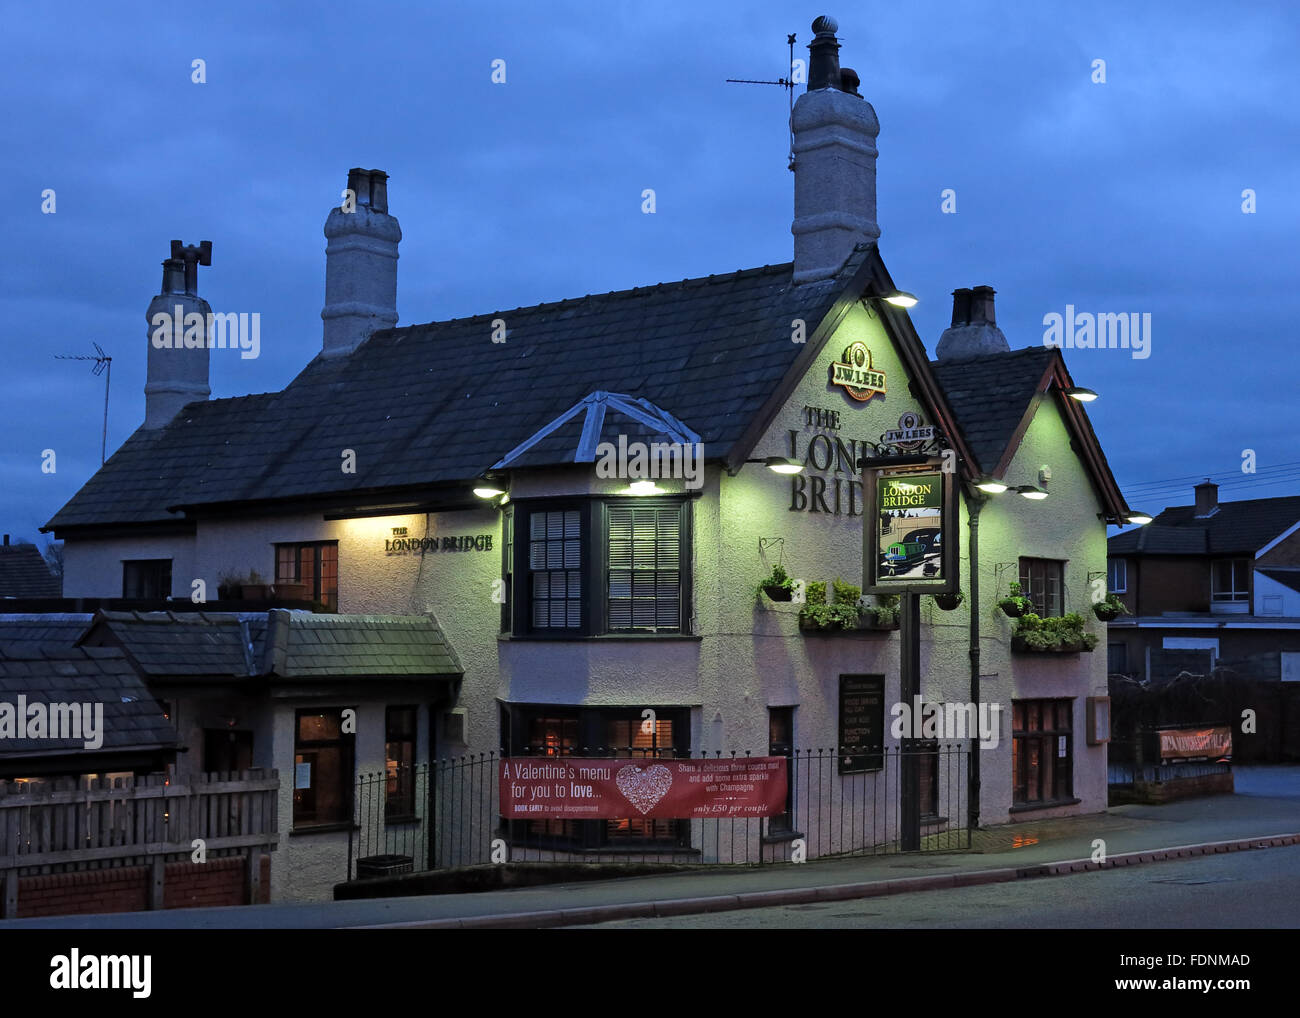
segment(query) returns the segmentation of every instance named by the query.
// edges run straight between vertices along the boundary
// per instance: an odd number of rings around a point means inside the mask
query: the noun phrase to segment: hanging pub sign
[[[958,590],[956,490],[953,473],[943,471],[941,458],[935,457],[918,464],[892,466],[886,461],[867,461],[864,472],[863,591],[873,593],[946,593]]]
[[[872,369],[871,354],[866,345],[860,341],[852,343],[844,349],[841,360],[830,364],[830,384],[842,387],[852,399],[865,403],[877,394],[885,395],[886,389],[885,373]]]

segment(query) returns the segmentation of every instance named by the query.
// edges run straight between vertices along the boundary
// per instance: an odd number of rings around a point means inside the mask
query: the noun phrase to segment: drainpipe
[[[980,716],[980,643],[979,632],[980,622],[978,536],[979,517],[985,499],[979,497],[967,498],[968,513],[970,569],[970,634],[969,648],[970,670],[970,699],[975,708],[977,723]],[[980,806],[980,758],[978,723],[973,739],[968,768],[968,830],[973,831],[979,826]]]

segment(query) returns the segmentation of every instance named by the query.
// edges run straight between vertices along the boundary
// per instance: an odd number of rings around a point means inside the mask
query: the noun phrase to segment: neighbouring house
[[[1091,702],[1106,695],[1106,659],[1078,642],[1053,652],[1012,639],[1023,630],[996,605],[1019,582],[1037,618],[1088,614],[1091,579],[1105,570],[1106,524],[1130,516],[1059,349],[1012,349],[997,325],[991,286],[955,290],[952,321],[930,356],[902,306],[876,240],[876,115],[839,59],[833,20],[817,19],[806,92],[795,105],[793,261],[457,319],[397,327],[396,259],[402,232],[389,210],[386,173],[357,169],[348,173],[357,211],[328,213],[322,345],[282,392],[209,400],[209,346],[166,350],[147,344],[146,420],[46,526],[65,542],[66,593],[73,598],[155,596],[185,603],[236,573],[291,587],[327,612],[99,614],[80,644],[119,646],[158,697],[173,705],[188,754],[278,768],[287,852],[271,879],[282,898],[320,897],[349,871],[348,826],[416,829],[420,846],[453,830],[467,861],[485,861],[495,838],[581,857],[632,851],[723,861],[741,857],[736,836],[722,849],[699,821],[620,818],[502,821],[494,804],[495,773],[478,769],[472,798],[427,795],[435,814],[387,804],[411,793],[391,776],[378,801],[355,792],[367,770],[393,775],[446,758],[626,756],[677,757],[735,752],[800,760],[799,751],[819,746],[817,783],[791,784],[785,818],[745,826],[744,859],[785,852],[802,828],[812,855],[857,849],[873,802],[886,814],[898,786],[880,760],[900,743],[889,724],[900,698],[900,642],[884,599],[864,600],[879,625],[810,626],[809,607],[756,593],[777,564],[805,588],[858,600],[864,526],[901,533],[890,569],[931,569],[948,541],[968,600],[955,611],[925,600],[920,642],[921,693],[926,703],[995,705],[992,744],[980,750],[965,736],[958,753],[977,753],[979,782],[969,781],[966,757],[928,756],[916,794],[929,831],[1106,809],[1106,735],[1089,724]],[[941,533],[913,512],[865,506],[862,465],[891,440],[938,452],[960,488],[953,529]],[[175,245],[147,317],[178,304],[187,315],[211,311],[197,291],[197,249]],[[675,457],[641,474],[631,460],[654,447]],[[849,822],[830,834],[819,820],[849,803]],[[339,722],[355,709],[356,735],[346,740]]]
[[[33,599],[60,598],[62,593],[62,580],[52,572],[42,554],[34,545],[23,543],[11,544],[9,535],[5,533],[0,550],[0,598]]]
[[[1166,508],[1146,526],[1110,537],[1108,544],[1108,587],[1120,596],[1131,614],[1118,617],[1108,625],[1109,672],[1162,679],[1186,671],[1203,674],[1224,665],[1244,674],[1273,681],[1300,682],[1300,496],[1219,502],[1217,485],[1208,480],[1195,486],[1193,504]]]

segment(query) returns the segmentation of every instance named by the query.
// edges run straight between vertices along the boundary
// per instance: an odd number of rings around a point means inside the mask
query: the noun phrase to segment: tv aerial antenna
[[[84,361],[94,361],[95,365],[92,371],[93,376],[105,375],[105,391],[104,414],[101,447],[101,467],[106,459],[106,441],[108,417],[109,390],[111,379],[111,357],[105,353],[98,343],[91,343],[95,351],[95,355],[54,355],[56,359]]]
[[[741,79],[725,79],[729,83],[737,83],[777,85],[786,89],[789,101],[789,111],[791,119],[790,128],[790,147],[788,168],[793,172],[794,162],[792,118],[794,99],[795,73],[795,63],[793,54],[796,34],[789,34],[787,40],[789,48],[789,61],[788,65],[790,77],[783,77],[776,80]]]

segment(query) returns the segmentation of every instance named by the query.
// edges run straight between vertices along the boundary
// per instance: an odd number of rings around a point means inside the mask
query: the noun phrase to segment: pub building
[[[209,728],[236,724],[247,761],[280,771],[284,814],[271,883],[276,899],[327,897],[340,871],[357,774],[488,751],[518,756],[782,754],[813,747],[896,748],[891,707],[900,702],[901,634],[887,625],[824,629],[800,624],[823,585],[863,584],[863,533],[881,520],[883,575],[944,573],[967,597],[955,611],[921,598],[918,693],[927,704],[996,704],[996,738],[978,750],[978,782],[924,780],[922,811],[931,827],[1103,812],[1107,804],[1106,726],[1090,717],[1108,691],[1105,653],[1037,651],[1012,639],[1018,622],[997,606],[1017,581],[1039,617],[1080,613],[1094,635],[1092,582],[1106,571],[1106,527],[1130,516],[1059,349],[1012,349],[996,324],[992,287],[959,288],[932,360],[882,259],[876,213],[877,115],[839,59],[833,19],[815,21],[807,88],[793,106],[793,261],[463,318],[397,326],[396,274],[400,226],[389,210],[386,173],[350,170],[356,208],[328,212],[323,345],[282,392],[209,400],[209,350],[147,348],[146,420],[45,527],[65,542],[65,596],[110,598],[156,592],[185,603],[238,577],[290,588],[325,611],[393,625],[394,639],[436,642],[440,661],[371,683],[382,662],[295,684],[262,667],[272,693],[215,711],[186,685],[170,694],[187,749],[177,767],[211,768]],[[712,857],[716,839],[696,822],[604,818],[533,823],[556,851],[658,847]],[[939,516],[928,498],[881,511],[864,485],[863,461],[911,456],[952,480],[953,517]],[[870,754],[789,791],[795,818],[809,795],[887,795]],[[157,305],[207,313],[187,247],[167,263]],[[756,592],[778,563],[796,583],[788,602]],[[471,833],[480,842],[521,833],[490,818]],[[642,452],[620,470],[596,469],[612,448]],[[777,820],[763,821],[761,836],[785,858]],[[359,705],[355,735],[328,719]],[[334,813],[299,809],[307,795],[338,805]],[[253,628],[295,630],[273,611]]]

